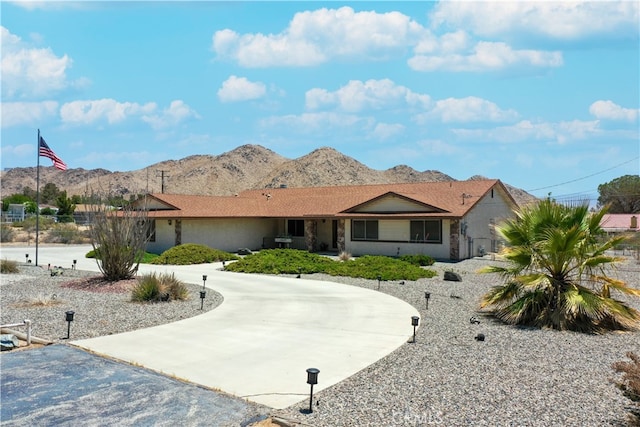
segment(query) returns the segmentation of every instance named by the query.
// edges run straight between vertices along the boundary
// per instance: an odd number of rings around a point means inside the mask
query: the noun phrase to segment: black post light
[[[28,263],[29,255],[30,254],[26,253],[25,256],[26,259],[25,260],[26,263]]]
[[[429,301],[430,297],[430,293],[429,292],[425,292],[425,302],[426,306],[425,309],[428,309]]]
[[[74,320],[74,316],[75,312],[73,311],[66,311],[65,314],[65,319],[68,324],[66,340],[70,338],[70,325],[73,320]]]
[[[313,412],[312,406],[313,392],[313,386],[318,383],[317,378],[320,371],[318,369],[314,368],[309,368],[306,370],[307,374],[307,384],[310,384],[310,392],[309,409],[309,413]]]
[[[207,275],[203,275],[202,277],[203,281],[203,291],[205,288],[205,284],[207,279]]]
[[[377,276],[378,284],[378,290],[380,290],[380,283],[382,278],[381,275],[379,275]]]
[[[76,269],[77,261],[75,258],[73,261],[73,267],[72,267],[74,271]]]
[[[411,323],[413,327],[413,338],[412,343],[415,343],[416,341],[416,328],[418,325],[419,321],[419,317],[417,316],[412,316],[411,319]]]
[[[201,307],[200,309],[203,310],[203,309],[204,300],[206,296],[206,291],[202,290],[200,291]]]

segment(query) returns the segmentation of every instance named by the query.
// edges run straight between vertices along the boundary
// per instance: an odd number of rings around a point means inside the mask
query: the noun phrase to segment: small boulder
[[[460,274],[450,271],[445,271],[444,274],[444,280],[449,281],[458,281],[458,282],[462,281],[462,276],[461,278]]]

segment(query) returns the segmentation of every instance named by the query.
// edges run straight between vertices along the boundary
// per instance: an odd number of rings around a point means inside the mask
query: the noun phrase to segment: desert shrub
[[[616,372],[622,374],[622,378],[615,383],[622,392],[624,396],[631,400],[630,416],[629,418],[631,426],[640,426],[640,356],[630,351],[626,356],[632,361],[620,361],[613,364],[612,367]]]
[[[417,280],[420,278],[428,278],[433,277],[437,274],[430,270],[423,269],[416,265],[386,256],[375,256],[367,255],[343,262],[334,262],[326,272],[331,275],[362,278],[369,279],[376,279],[379,277],[383,280]]]
[[[132,290],[132,301],[141,302],[153,302],[177,300],[184,300],[188,298],[189,293],[184,283],[177,279],[174,274],[146,274],[138,278],[138,282]]]
[[[3,223],[0,227],[0,242],[12,242],[15,234],[13,228],[4,224]]]
[[[18,273],[19,271],[17,264],[17,262],[12,260],[11,260],[4,259],[0,260],[0,273]]]
[[[379,276],[384,280],[416,280],[423,277],[433,277],[436,273],[432,271],[423,269],[415,265],[385,256],[365,256],[347,261],[334,261],[328,258],[302,250],[286,249],[271,249],[247,256],[243,259],[226,266],[226,270],[239,272],[269,274],[324,273],[336,276],[342,276],[375,279]]]
[[[435,260],[428,255],[420,254],[415,254],[413,255],[404,255],[399,258],[401,260],[415,265],[422,266],[429,266],[434,264]]]
[[[351,259],[352,257],[352,255],[350,253],[343,251],[339,253],[338,258],[341,261],[347,261]]]
[[[51,243],[61,243],[65,244],[84,243],[86,239],[82,232],[78,228],[75,224],[69,223],[59,224],[54,225],[44,237],[44,242]]]
[[[332,261],[325,257],[302,250],[290,249],[272,249],[261,251],[247,256],[238,261],[226,266],[226,270],[230,271],[250,273],[277,274],[297,274],[302,273],[309,274],[323,272]]]
[[[155,274],[149,274],[139,277],[137,283],[132,290],[132,301],[141,302],[154,302],[160,300],[161,288],[159,280]]]
[[[211,248],[205,245],[195,244],[183,244],[171,248],[164,252],[159,256],[151,260],[150,263],[155,264],[189,265],[215,262],[235,260],[240,259],[237,255]]]

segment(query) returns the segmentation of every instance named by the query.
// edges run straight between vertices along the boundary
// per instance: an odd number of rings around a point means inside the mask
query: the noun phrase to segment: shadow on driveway
[[[268,417],[268,408],[194,385],[189,384],[137,367],[112,361],[66,345],[54,345],[36,349],[2,353],[0,357],[1,371],[1,393],[2,399],[0,418],[3,426],[99,426],[179,425],[184,426],[245,426]],[[210,369],[221,369],[212,365]]]

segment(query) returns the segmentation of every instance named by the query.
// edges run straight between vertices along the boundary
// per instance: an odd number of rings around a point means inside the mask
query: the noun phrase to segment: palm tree
[[[640,312],[611,296],[613,290],[629,295],[640,296],[640,290],[632,288],[622,281],[608,276],[621,258],[608,255],[608,251],[621,242],[623,237],[603,239],[604,234],[599,223],[607,211],[607,207],[590,214],[587,206],[569,207],[547,199],[516,212],[516,217],[496,227],[497,232],[506,240],[507,246],[503,251],[508,267],[494,266],[486,267],[480,271],[498,273],[507,280],[504,285],[494,287],[482,298],[481,308],[491,307],[496,317],[510,324],[514,324],[593,333],[601,333],[606,331],[636,329],[640,318]]]

